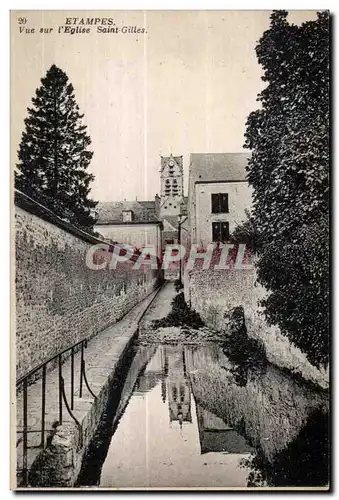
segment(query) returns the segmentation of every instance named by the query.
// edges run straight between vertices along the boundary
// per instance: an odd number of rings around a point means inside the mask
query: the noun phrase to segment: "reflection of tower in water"
[[[168,374],[166,379],[166,383],[168,396],[168,401],[170,422],[178,421],[181,428],[183,422],[192,422],[191,409],[191,398],[189,382],[186,375],[186,370],[184,352],[184,348],[165,346],[164,351],[165,363],[168,367]]]
[[[160,355],[161,355],[162,372],[161,387],[162,402],[165,403],[166,401],[166,379],[168,375],[168,358],[166,355],[166,346],[165,348],[161,347]]]
[[[145,370],[139,376],[135,385],[135,394],[143,395],[151,390],[161,382],[161,399],[164,404],[168,399],[169,417],[171,422],[178,421],[181,428],[184,421],[192,423],[191,408],[191,398],[190,387],[186,372],[185,355],[183,347],[171,346],[159,346]]]

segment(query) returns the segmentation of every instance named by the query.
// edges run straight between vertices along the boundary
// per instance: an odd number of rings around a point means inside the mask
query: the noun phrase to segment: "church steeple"
[[[161,157],[161,167],[160,171],[161,183],[161,191],[160,214],[161,216],[172,215],[178,215],[180,212],[180,205],[183,199],[183,156],[173,156],[172,154],[168,157]]]

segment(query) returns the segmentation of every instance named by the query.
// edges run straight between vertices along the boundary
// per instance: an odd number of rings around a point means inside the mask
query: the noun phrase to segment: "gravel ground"
[[[198,329],[194,329],[187,327],[161,327],[163,328],[142,330],[139,335],[138,343],[142,345],[158,343],[167,344],[189,344],[200,345],[212,342],[220,342],[224,336],[222,333],[213,331],[205,327]]]
[[[153,321],[166,317],[171,310],[171,303],[173,298],[176,294],[175,288],[173,282],[167,282],[164,286],[149,309],[139,325],[139,337],[138,342],[142,345],[158,343],[167,344],[192,344],[199,345],[211,342],[221,341],[224,337],[223,333],[214,331],[206,326],[198,329],[194,329],[187,326],[175,327],[163,327],[155,329],[152,325]]]

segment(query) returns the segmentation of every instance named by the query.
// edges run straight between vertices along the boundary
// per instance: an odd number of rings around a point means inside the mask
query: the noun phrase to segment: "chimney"
[[[155,213],[157,217],[159,217],[160,211],[160,198],[158,194],[156,194],[155,197]]]

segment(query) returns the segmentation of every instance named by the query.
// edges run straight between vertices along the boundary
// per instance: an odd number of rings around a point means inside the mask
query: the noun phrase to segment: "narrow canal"
[[[84,461],[79,486],[98,486],[104,488],[126,488],[215,487],[222,488],[260,486],[325,486],[328,482],[328,434],[327,395],[301,380],[297,380],[271,365],[243,369],[229,360],[219,346],[211,344],[202,346],[135,345],[129,369],[118,395],[116,391],[112,391],[112,400],[104,416],[103,422]]]

